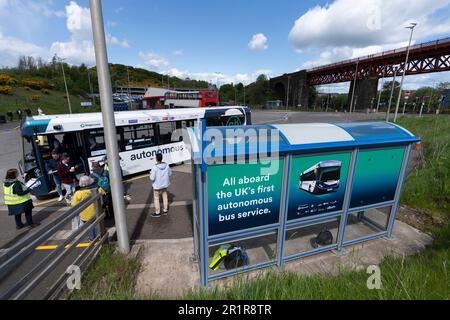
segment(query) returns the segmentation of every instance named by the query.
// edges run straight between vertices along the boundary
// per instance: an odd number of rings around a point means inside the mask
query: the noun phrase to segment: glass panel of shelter
[[[222,242],[209,245],[207,258],[208,260],[208,276],[217,276],[229,272],[239,272],[239,269],[246,268],[251,268],[261,264],[270,263],[276,263],[277,255],[277,238],[278,230],[273,230],[273,231],[243,238],[242,237],[233,239],[233,238]],[[248,258],[247,263],[243,266],[238,266],[230,265],[225,259],[216,270],[214,270],[212,264],[215,253],[220,250],[221,246],[234,246],[243,248]]]
[[[390,217],[392,206],[386,206],[388,207],[377,208],[373,208],[350,213],[347,218],[347,224],[345,230],[344,241],[344,245],[347,243],[370,236],[385,232],[387,231],[389,219]]]

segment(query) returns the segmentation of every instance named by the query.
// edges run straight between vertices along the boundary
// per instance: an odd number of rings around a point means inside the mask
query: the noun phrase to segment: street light
[[[62,62],[66,60],[58,57],[58,59],[60,63],[62,70],[63,76],[65,87],[67,100],[69,108],[70,115],[71,113],[72,115],[72,111],[70,98],[68,90],[67,82],[66,80],[64,66]]]
[[[111,185],[111,190],[118,243],[118,246],[121,253],[126,254],[130,253],[130,248],[124,199],[124,194],[120,164],[119,149],[118,145],[115,118],[113,107],[113,100],[110,75],[106,45],[106,40],[104,28],[101,0],[90,0],[91,17],[96,63],[98,71],[98,77],[104,133],[104,138],[106,147],[109,169],[109,173]]]
[[[401,97],[402,93],[402,89],[407,68],[409,58],[411,43],[413,35],[414,28],[417,26],[417,23],[411,23],[410,26],[406,27],[406,28],[411,30],[411,32],[408,46],[407,51],[402,78],[397,102],[396,104],[396,108],[394,118],[394,123],[395,121],[396,123],[398,114]]]
[[[354,101],[354,97],[356,86],[358,70],[359,64],[359,59],[356,64],[356,68],[355,73],[353,84],[351,100],[350,109],[350,113],[352,113]],[[356,109],[356,106],[355,107]]]

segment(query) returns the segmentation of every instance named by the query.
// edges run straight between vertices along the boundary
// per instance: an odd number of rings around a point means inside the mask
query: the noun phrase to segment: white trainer
[[[58,200],[58,202],[61,202],[64,198],[64,196],[60,196]]]

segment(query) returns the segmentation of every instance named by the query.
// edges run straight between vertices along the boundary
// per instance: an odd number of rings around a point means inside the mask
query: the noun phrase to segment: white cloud
[[[182,56],[184,53],[184,51],[180,49],[176,49],[178,50],[174,50],[172,53],[173,55],[178,56]]]
[[[169,64],[168,60],[164,57],[159,55],[152,52],[146,53],[139,51],[139,56],[144,63],[144,64],[148,66],[152,69],[156,69],[157,70],[162,67],[166,66],[170,65]]]
[[[107,43],[114,45],[117,45],[125,48],[129,48],[130,46],[127,40],[121,40],[115,37],[110,34],[106,34],[106,39]]]
[[[28,55],[36,57],[41,57],[48,60],[55,54],[65,59],[69,64],[78,64],[85,63],[90,65],[95,63],[95,58],[94,47],[92,39],[92,33],[90,12],[89,8],[80,6],[76,1],[71,1],[65,8],[65,13],[57,11],[51,9],[52,1],[48,0],[39,3],[35,1],[0,0],[0,8],[3,8],[0,14],[18,15],[19,13],[24,12],[25,16],[17,16],[20,18],[26,17],[31,11],[34,15],[39,14],[46,17],[67,17],[66,25],[67,29],[70,33],[70,39],[66,41],[54,41],[49,48],[42,47],[15,37],[1,36],[2,45],[0,45],[0,64],[6,66],[13,66],[17,64],[17,60],[20,55]],[[120,46],[128,48],[129,44],[127,40],[122,40],[108,33],[106,33],[107,44]],[[19,27],[27,26],[27,23],[21,23]],[[29,26],[27,32],[29,34],[33,27]],[[33,21],[35,17],[30,17]]]
[[[51,58],[49,54],[48,49],[38,46],[32,43],[26,42],[16,38],[3,36],[3,35],[0,31],[0,66],[4,67],[17,65],[18,57],[23,55],[27,56],[40,57],[47,59]]]
[[[264,34],[260,33],[254,35],[253,36],[248,45],[248,46],[251,50],[255,50],[259,51],[266,50],[268,47],[267,43],[268,39],[267,38]]]
[[[258,69],[260,70],[256,70],[253,74],[253,77],[256,78],[261,75],[265,75],[269,77],[270,76],[273,74],[273,71],[268,69]]]
[[[206,81],[213,84],[217,84],[221,85],[233,83],[235,84],[242,83],[247,85],[253,81],[255,81],[258,75],[263,74],[270,74],[273,72],[270,70],[258,70],[251,74],[246,73],[228,74],[221,73],[217,72],[191,72],[187,70],[180,70],[176,68],[171,68],[162,72],[171,76],[177,77],[181,79],[189,78],[195,80]]]
[[[55,10],[50,7],[54,4],[52,0],[37,1],[27,0],[0,0],[0,15],[9,13],[12,11],[22,14],[34,15],[38,14],[47,18],[50,17],[65,17],[65,12],[63,11]]]
[[[438,0],[434,1],[420,0],[411,1],[407,0],[367,0],[363,1],[357,0],[337,0],[324,6],[315,6],[298,18],[289,34],[289,40],[298,53],[308,53],[320,55],[318,59],[305,62],[302,67],[316,66],[401,47],[406,45],[410,34],[409,30],[404,27],[413,21],[418,23],[414,35],[415,40],[426,39],[430,37],[437,38],[450,33],[450,18],[446,15],[440,19],[436,14],[441,9],[450,4],[450,0]]]

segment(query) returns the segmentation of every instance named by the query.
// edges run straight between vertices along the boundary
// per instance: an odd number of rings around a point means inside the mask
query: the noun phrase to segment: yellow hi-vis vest
[[[4,184],[4,195],[5,205],[18,205],[26,202],[32,199],[29,193],[25,195],[21,196],[14,194],[13,191],[14,184],[10,185],[12,186],[6,187]],[[21,184],[22,188],[26,187]],[[24,191],[27,189],[23,189]]]

